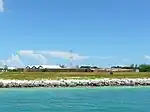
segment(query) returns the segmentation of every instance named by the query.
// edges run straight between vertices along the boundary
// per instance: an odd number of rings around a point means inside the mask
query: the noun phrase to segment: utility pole
[[[70,68],[74,67],[73,66],[73,57],[72,53],[73,53],[71,49],[70,52],[70,58],[69,56],[70,62]]]

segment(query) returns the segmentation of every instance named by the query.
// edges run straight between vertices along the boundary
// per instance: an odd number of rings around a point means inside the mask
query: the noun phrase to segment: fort
[[[116,72],[134,72],[134,70],[130,68],[103,68],[95,67],[85,66],[81,66],[77,68],[78,67],[74,68],[76,67],[72,68],[68,67],[64,67],[57,65],[29,65],[24,68],[10,67],[9,68],[8,66],[7,71],[18,72],[16,71],[23,72],[111,72],[109,71]],[[3,68],[0,69],[1,71],[5,69]]]
[[[80,87],[84,86],[89,87],[110,86],[149,86],[150,84],[150,72],[137,72],[133,69],[129,68],[108,68],[88,67],[83,66],[76,68],[69,68],[56,65],[33,65],[31,66],[26,66],[25,68],[7,67],[2,68],[0,74],[0,88],[7,88],[36,87]],[[109,74],[109,72],[113,72],[113,74]]]

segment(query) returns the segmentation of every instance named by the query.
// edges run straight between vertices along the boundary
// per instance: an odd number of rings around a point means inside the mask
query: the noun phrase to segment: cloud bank
[[[39,64],[48,64],[48,59],[51,58],[56,58],[69,60],[71,57],[73,61],[81,60],[94,59],[101,60],[105,60],[110,59],[115,57],[107,56],[102,57],[98,56],[87,56],[81,55],[77,53],[74,53],[62,51],[42,51],[26,50],[21,50],[19,51],[14,55],[12,55],[9,59],[5,60],[0,60],[0,64],[1,66],[7,64],[5,65],[12,66],[21,67],[25,66],[25,65],[21,59],[23,58],[21,57],[24,57],[28,59],[29,57],[31,60],[35,60],[38,61]]]
[[[24,64],[21,60],[18,55],[12,55],[12,57],[7,60],[6,60],[5,64],[6,62],[7,66],[11,66],[20,67],[24,67]]]
[[[90,57],[88,56],[83,56],[76,53],[67,52],[57,51],[39,51],[41,54],[51,57],[59,58],[66,59],[72,58],[72,60],[82,60],[87,59]]]
[[[4,0],[0,0],[0,12],[4,12]]]
[[[47,59],[41,54],[37,52],[30,50],[22,50],[17,53],[19,57],[20,56],[26,57],[34,59],[38,61],[42,64],[47,64]]]
[[[20,59],[18,55],[12,55],[11,57],[6,60],[0,60],[0,65],[1,67],[5,65],[9,66],[18,67],[24,67],[25,65],[24,64]]]
[[[104,60],[105,59],[110,59],[115,57],[109,56],[102,56],[104,57],[96,56],[89,56],[81,55],[77,53],[74,53],[62,51],[40,51],[26,50],[22,50],[17,53],[22,56],[31,57],[38,60],[41,60],[42,63],[46,63],[47,62],[47,58],[45,57],[52,58],[56,58],[67,59],[67,60],[71,58],[73,59],[71,60],[79,60],[94,59],[100,59]]]

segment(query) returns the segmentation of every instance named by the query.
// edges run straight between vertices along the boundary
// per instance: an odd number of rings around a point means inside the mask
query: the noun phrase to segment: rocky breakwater
[[[143,79],[99,79],[83,80],[2,80],[1,78],[0,83],[0,88],[23,88],[40,87],[90,87],[107,86],[150,86],[150,79],[146,79],[147,78]]]

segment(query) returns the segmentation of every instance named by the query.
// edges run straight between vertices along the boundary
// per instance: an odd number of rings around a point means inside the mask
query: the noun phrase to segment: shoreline
[[[63,80],[65,79],[57,80],[49,80],[45,79],[37,80],[10,80],[0,79],[0,88],[41,88],[39,87],[48,88],[61,88],[78,87],[108,87],[106,86],[114,87],[123,86],[121,87],[128,86],[150,86],[150,78],[141,78],[131,79],[127,78],[121,79],[115,79],[104,78],[100,79],[81,79],[83,80],[75,79],[71,79]]]

